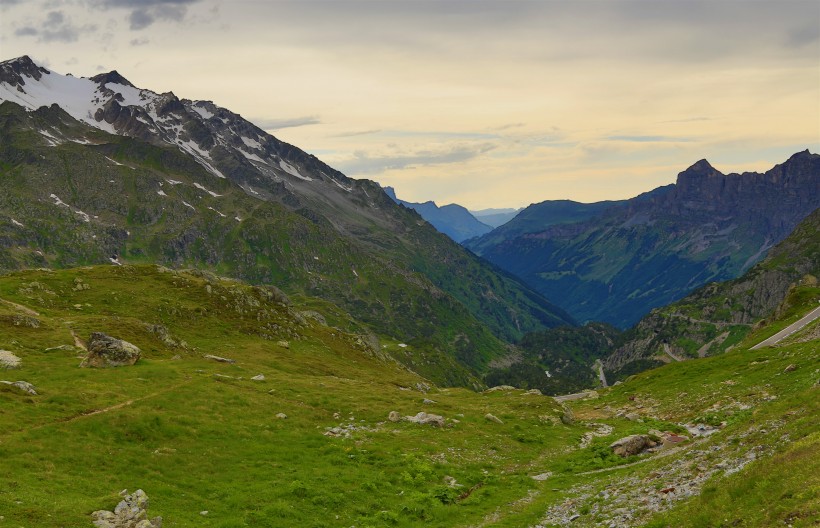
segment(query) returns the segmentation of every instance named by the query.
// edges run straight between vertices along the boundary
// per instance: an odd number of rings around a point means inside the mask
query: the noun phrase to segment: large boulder
[[[134,365],[140,357],[141,352],[139,348],[132,344],[126,341],[112,337],[100,332],[93,332],[88,342],[88,354],[81,364],[82,367],[90,367],[101,368],[127,366]]]
[[[16,368],[20,367],[21,362],[20,358],[15,355],[9,351],[4,350],[0,350],[0,368],[4,368],[9,369]]]
[[[655,447],[659,444],[647,435],[632,435],[620,439],[610,445],[610,447],[616,455],[626,458],[627,457],[639,454],[647,449]]]
[[[162,517],[156,517],[149,520],[147,513],[149,503],[147,495],[140,488],[132,494],[128,494],[126,490],[123,491],[123,499],[116,507],[113,512],[111,511],[99,510],[92,513],[93,524],[98,528],[161,528],[162,524]]]
[[[406,416],[402,419],[409,422],[425,425],[430,425],[440,427],[444,427],[446,419],[442,416],[433,414],[429,414],[425,412],[420,412],[414,416]]]

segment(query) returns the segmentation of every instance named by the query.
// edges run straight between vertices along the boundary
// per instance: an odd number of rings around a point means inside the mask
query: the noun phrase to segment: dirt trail
[[[39,313],[23,305],[9,301],[4,299],[0,299],[0,302],[15,309],[24,313],[27,315],[35,317],[39,317],[40,315]]]
[[[136,403],[156,397],[193,383],[195,379],[188,380],[155,392],[136,398],[115,404],[104,408],[87,411],[80,414],[65,418],[61,418],[45,423],[14,431],[14,433],[25,433],[37,430],[54,425],[74,422],[83,419],[121,409]]]
[[[668,345],[669,344],[664,343],[663,346],[665,353],[674,360],[678,362],[682,361],[682,359],[672,353]]]

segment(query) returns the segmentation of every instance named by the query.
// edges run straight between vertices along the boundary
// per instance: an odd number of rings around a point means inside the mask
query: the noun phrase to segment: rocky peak
[[[103,86],[104,86],[108,83],[118,84],[135,88],[135,86],[115,70],[111,70],[113,71],[107,73],[99,74],[90,78],[93,81]]]
[[[0,62],[0,81],[19,88],[26,84],[24,77],[32,78],[39,81],[43,74],[50,74],[50,71],[45,68],[38,66],[29,56],[25,55],[24,56],[6,61]]]

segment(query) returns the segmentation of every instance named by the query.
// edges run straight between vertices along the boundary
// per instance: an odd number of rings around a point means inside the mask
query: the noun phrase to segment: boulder
[[[398,422],[402,419],[401,418],[400,414],[396,411],[391,411],[388,416],[388,420],[391,422]]]
[[[219,362],[231,364],[235,364],[236,362],[235,360],[218,356],[208,354],[203,356],[206,359],[208,359]]]
[[[484,416],[485,419],[494,423],[501,424],[504,422],[497,417],[492,414],[488,413]]]
[[[258,374],[258,375],[251,377],[250,379],[254,381],[265,381],[266,377],[262,374]]]
[[[33,395],[37,395],[35,388],[32,384],[25,381],[17,381],[13,382],[9,381],[0,381],[0,383],[9,386],[13,391],[25,394]]]
[[[81,364],[80,367],[90,367],[99,368],[129,366],[134,365],[140,357],[141,353],[140,349],[134,345],[126,341],[112,337],[100,332],[93,332],[88,342],[88,354]]]
[[[405,416],[403,420],[424,425],[428,424],[439,427],[443,427],[445,423],[445,418],[439,415],[431,414],[424,412],[420,412],[414,416]]]
[[[156,517],[149,520],[147,512],[149,504],[148,498],[143,490],[139,489],[132,494],[128,494],[126,489],[121,494],[124,498],[115,508],[113,512],[104,510],[95,511],[91,514],[94,526],[98,528],[161,528],[162,524],[162,517]]]
[[[515,387],[507,385],[501,385],[499,386],[495,386],[484,391],[486,393],[499,392],[503,392],[515,390]]]
[[[616,455],[626,458],[627,457],[639,454],[647,449],[658,446],[656,442],[647,435],[631,435],[620,439],[611,444],[610,447]]]
[[[16,368],[20,367],[21,362],[20,358],[15,355],[9,351],[4,350],[0,350],[0,368],[4,368],[9,369]]]

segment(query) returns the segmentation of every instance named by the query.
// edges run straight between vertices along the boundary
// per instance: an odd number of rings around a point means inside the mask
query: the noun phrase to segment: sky
[[[0,0],[0,61],[26,55],[52,70],[84,77],[115,69],[137,86],[194,100],[209,100],[240,114],[280,139],[308,151],[349,176],[393,186],[402,200],[461,204],[469,208],[519,207],[544,200],[569,199],[584,202],[628,198],[674,181],[679,172],[704,157],[722,172],[765,171],[801,149],[820,153],[820,2],[816,0],[543,0],[368,0],[268,0]]]

